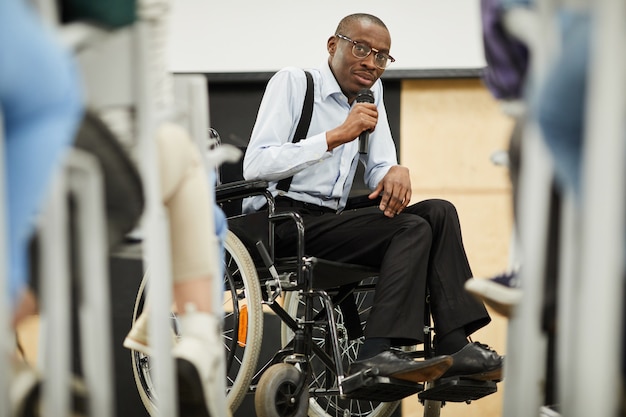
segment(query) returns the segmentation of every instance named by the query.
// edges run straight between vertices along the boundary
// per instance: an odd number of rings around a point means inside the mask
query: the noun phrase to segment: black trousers
[[[484,306],[464,290],[464,283],[472,275],[463,244],[458,216],[455,208],[448,200],[430,199],[410,206],[393,218],[388,218],[376,207],[345,211],[339,214],[310,205],[304,206],[293,205],[290,209],[295,209],[302,215],[305,225],[305,246],[307,255],[343,262],[372,266],[381,269],[375,292],[373,308],[367,321],[365,332],[366,337],[390,337],[396,345],[412,345],[424,340],[423,328],[427,287],[430,298],[430,306],[436,334],[440,337],[453,330],[463,328],[467,336],[491,321]],[[281,224],[276,229],[276,249],[279,256],[293,255],[296,240],[295,227],[291,224]],[[289,204],[277,202],[278,210]]]

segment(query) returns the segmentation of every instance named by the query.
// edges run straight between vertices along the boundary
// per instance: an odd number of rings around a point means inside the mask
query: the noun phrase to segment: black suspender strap
[[[307,88],[300,119],[295,132],[292,142],[295,143],[306,137],[308,133],[309,127],[311,121],[313,109],[314,98],[313,79],[311,74],[307,71],[305,71],[307,83]],[[285,192],[289,189],[293,176],[279,180],[276,188]]]

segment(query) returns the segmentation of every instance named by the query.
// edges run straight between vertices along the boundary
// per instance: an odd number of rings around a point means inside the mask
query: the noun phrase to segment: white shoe
[[[24,362],[16,361],[12,363],[12,372],[9,393],[9,401],[11,405],[11,416],[22,416],[27,414],[27,409],[39,409],[39,394],[41,383],[41,378],[38,372]]]
[[[540,412],[539,417],[561,417],[561,414],[557,411],[557,407],[553,406],[543,406],[541,407],[540,408]]]
[[[223,344],[221,336],[221,320],[211,314],[194,311],[193,306],[180,316],[181,337],[179,343],[174,347],[173,354],[176,361],[176,370],[178,381],[179,402],[180,406],[179,412],[180,416],[206,417],[227,417],[231,415],[230,410],[226,404],[225,367],[225,361]]]
[[[137,351],[149,356],[153,356],[153,351],[149,343],[149,326],[148,313],[144,310],[135,321],[123,342],[123,346],[128,349]],[[176,334],[172,330],[173,345],[177,344],[177,339]]]
[[[465,289],[469,292],[483,301],[498,313],[506,317],[511,317],[515,308],[521,300],[522,296],[522,290],[519,286],[517,271],[498,275],[488,279],[468,279],[465,283]]]
[[[14,361],[11,365],[11,379],[9,391],[9,400],[12,417],[27,417],[43,415],[42,406],[42,389],[43,379],[39,371],[22,361]],[[70,404],[70,411],[72,416],[77,417],[88,416],[88,394],[86,386],[82,380],[72,375],[70,382],[71,401]]]
[[[153,353],[148,340],[148,315],[146,312],[142,312],[133,323],[129,332],[123,342],[123,346],[128,349],[140,352],[148,356],[152,356]]]

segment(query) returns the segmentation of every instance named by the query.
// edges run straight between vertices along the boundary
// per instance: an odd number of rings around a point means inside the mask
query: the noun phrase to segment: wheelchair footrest
[[[488,395],[495,393],[497,389],[496,381],[482,381],[460,378],[447,378],[438,381],[431,387],[424,391],[418,394],[419,400],[430,400],[448,402],[466,402],[479,399]]]
[[[350,376],[343,380],[342,385],[346,397],[352,399],[358,399],[382,402],[391,402],[400,400],[423,390],[423,384],[381,376],[374,375],[366,371],[367,372],[360,372]]]

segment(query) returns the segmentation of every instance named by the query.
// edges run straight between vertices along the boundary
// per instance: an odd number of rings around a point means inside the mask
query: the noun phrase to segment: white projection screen
[[[168,57],[170,70],[177,73],[246,73],[273,72],[285,66],[315,67],[326,58],[326,40],[333,34],[337,24],[343,16],[358,12],[372,13],[382,19],[389,28],[392,38],[391,54],[398,60],[387,71],[457,70],[481,68],[485,66],[481,36],[480,5],[479,0],[319,0],[307,2],[296,0],[172,0],[172,14],[169,29]]]

